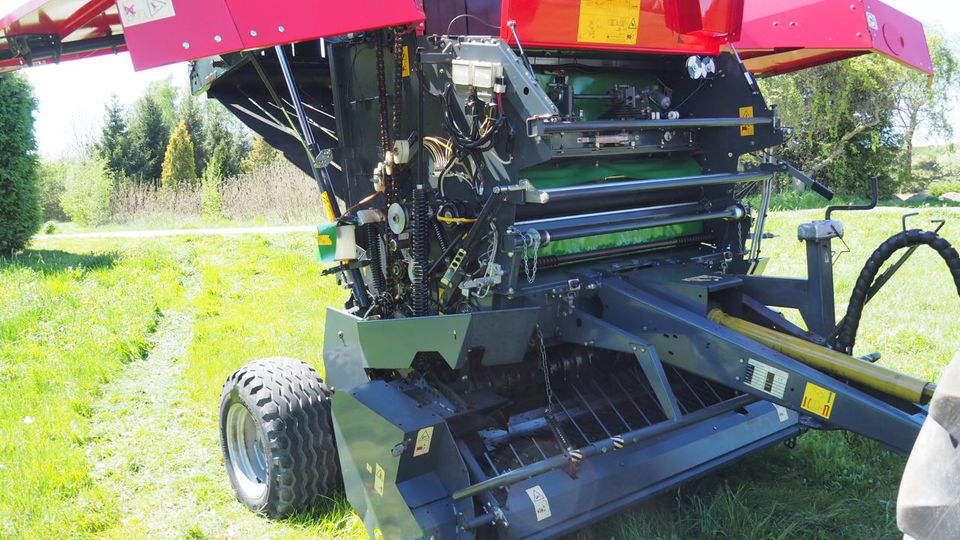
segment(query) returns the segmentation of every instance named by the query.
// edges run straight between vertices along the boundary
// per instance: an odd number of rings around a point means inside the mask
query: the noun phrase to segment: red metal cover
[[[760,74],[781,74],[872,52],[876,52],[930,74],[933,68],[923,27],[921,23],[877,0],[780,0],[773,2],[750,0],[746,5],[741,39],[736,44],[751,71]]]
[[[686,54],[718,54],[721,46],[730,37],[734,38],[739,34],[744,0],[502,0],[501,36],[515,45],[515,40],[508,24],[513,21],[520,40],[524,46],[544,48],[587,49]]]
[[[413,0],[353,0],[348,3],[330,0],[285,0],[278,2],[242,0],[117,0],[124,17],[128,5],[138,9],[152,9],[155,14],[132,24],[124,20],[127,42],[136,70],[245,49],[254,49],[383,27],[423,22],[422,8]],[[155,8],[159,4],[168,4],[162,11]]]

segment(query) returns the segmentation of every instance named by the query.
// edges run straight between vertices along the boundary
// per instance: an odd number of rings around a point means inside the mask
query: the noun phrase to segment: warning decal
[[[745,376],[744,381],[747,385],[762,391],[782,400],[784,396],[789,375],[788,373],[757,361],[753,359],[749,359]]]
[[[548,500],[542,488],[538,485],[525,490],[530,498],[534,506],[538,522],[551,517],[551,512]]]
[[[418,432],[413,456],[416,457],[429,453],[431,444],[434,427],[430,426],[422,429]]]
[[[755,126],[753,125],[740,125],[740,135],[744,137],[749,136],[754,136],[756,131]],[[754,118],[754,109],[751,105],[747,107],[741,107],[739,110],[739,118]]]
[[[117,4],[123,26],[129,27],[175,16],[173,0],[118,0]]]
[[[785,422],[789,419],[789,415],[788,411],[785,407],[775,404],[773,405],[777,412],[780,423]]]
[[[375,478],[375,482],[374,487],[377,494],[381,496],[383,495],[384,482],[385,472],[383,468],[378,464],[376,466]]]
[[[834,406],[836,394],[833,392],[809,382],[807,382],[801,405],[801,408],[818,415],[826,419],[830,418]]]
[[[578,33],[578,42],[635,45],[637,40],[640,9],[640,0],[581,0]]]

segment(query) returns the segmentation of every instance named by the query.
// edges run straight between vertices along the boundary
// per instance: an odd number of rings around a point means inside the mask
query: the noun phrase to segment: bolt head
[[[220,35],[215,35],[214,38],[213,38],[216,43],[218,43],[222,42],[222,36]]]
[[[182,45],[183,49],[185,49],[185,50],[190,48],[190,43],[188,42],[183,42]]]
[[[281,26],[278,27],[278,31],[281,33],[284,33],[285,31],[285,27],[281,25]]]
[[[256,30],[250,30],[249,34],[253,37],[256,37],[258,34]]]

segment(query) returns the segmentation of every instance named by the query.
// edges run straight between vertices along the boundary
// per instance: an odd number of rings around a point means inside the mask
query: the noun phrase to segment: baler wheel
[[[230,482],[239,500],[252,510],[272,518],[280,518],[311,508],[320,497],[329,496],[342,491],[342,480],[330,415],[330,392],[314,369],[304,362],[289,358],[275,357],[252,362],[233,373],[224,384],[220,404],[220,432],[223,457]]]

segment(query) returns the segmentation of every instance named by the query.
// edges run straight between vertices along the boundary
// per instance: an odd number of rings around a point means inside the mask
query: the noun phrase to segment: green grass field
[[[277,523],[253,515],[234,500],[222,468],[215,422],[220,386],[229,373],[250,359],[275,355],[297,356],[320,365],[324,307],[339,304],[342,294],[313,261],[312,240],[307,234],[269,237],[76,240],[41,239],[27,252],[0,266],[0,538],[365,538],[362,526],[343,500],[332,500],[312,513]],[[895,499],[904,458],[883,453],[874,443],[840,433],[811,433],[801,438],[796,449],[773,448],[579,533],[579,538],[896,538]],[[921,251],[866,310],[857,352],[883,351],[882,364],[935,380],[960,346],[957,299],[947,271],[932,252]],[[849,249],[837,262],[838,310],[842,311],[859,268],[879,242],[899,230],[901,210],[882,209],[869,215],[845,214]],[[765,242],[764,253],[771,257],[768,274],[803,276],[804,248],[795,238],[797,224],[818,217],[818,211],[774,215],[768,229],[779,237]],[[960,209],[929,209],[915,223],[939,217],[958,220]],[[944,235],[960,246],[960,225],[949,224]]]

